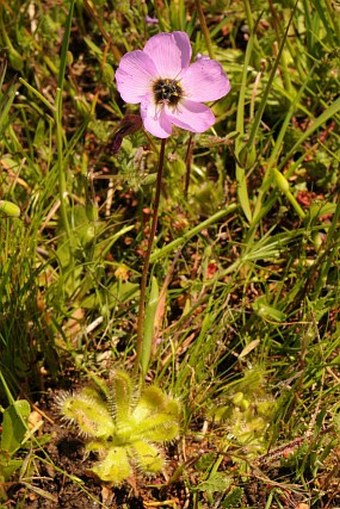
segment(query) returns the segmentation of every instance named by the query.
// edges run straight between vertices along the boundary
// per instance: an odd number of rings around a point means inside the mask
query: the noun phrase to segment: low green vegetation
[[[328,0],[138,1],[85,0],[52,2],[11,0],[0,2],[0,405],[1,415],[0,465],[0,508],[40,508],[77,507],[232,509],[335,508],[340,506],[339,491],[339,268],[339,6]],[[179,129],[167,140],[158,225],[151,253],[144,322],[144,378],[138,377],[135,362],[140,283],[149,236],[161,142],[141,129],[138,106],[126,105],[118,95],[114,75],[123,54],[143,47],[152,35],[179,30],[189,34],[194,56],[213,54],[228,75],[233,88],[227,96],[211,105],[217,120],[213,128],[198,136]]]

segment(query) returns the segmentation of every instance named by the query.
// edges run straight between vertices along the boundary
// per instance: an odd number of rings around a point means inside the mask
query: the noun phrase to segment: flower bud
[[[74,58],[72,52],[68,50],[66,53],[66,60],[68,65],[72,65],[74,60]]]
[[[102,79],[105,85],[111,85],[114,80],[114,71],[112,67],[109,63],[105,63],[103,66],[102,71]]]
[[[257,315],[262,318],[266,320],[273,320],[277,322],[283,322],[286,318],[286,314],[275,307],[268,304],[265,296],[259,296],[254,302],[252,307]]]
[[[234,405],[239,407],[242,402],[244,398],[244,396],[243,392],[238,392],[232,397],[232,401]]]
[[[274,169],[274,176],[275,182],[277,186],[283,193],[287,193],[289,190],[289,183],[282,173],[280,172],[276,169]]]
[[[8,51],[8,56],[10,63],[14,70],[19,71],[21,71],[23,68],[23,59],[21,55],[12,47],[10,47]]]
[[[238,154],[238,159],[240,164],[244,169],[248,169],[252,167],[255,163],[257,154],[256,153],[255,147],[253,144],[250,148],[247,144],[245,144]]]
[[[80,234],[80,239],[81,243],[84,247],[88,245],[94,240],[96,232],[95,229],[94,225],[89,224],[82,228]]]
[[[9,201],[4,200],[0,200],[0,212],[4,214],[5,216],[10,217],[19,217],[21,212],[19,207],[15,204]]]
[[[96,205],[91,202],[88,202],[86,205],[86,215],[89,221],[90,221],[94,222],[98,220],[98,210],[96,206]]]
[[[319,251],[323,244],[323,238],[321,233],[319,232],[314,232],[312,236],[313,243],[316,250],[317,251]]]

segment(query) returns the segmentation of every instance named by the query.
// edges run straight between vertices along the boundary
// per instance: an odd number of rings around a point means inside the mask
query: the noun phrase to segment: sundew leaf
[[[77,424],[81,432],[91,437],[100,438],[108,438],[114,434],[115,429],[115,425],[107,408],[105,402],[102,402],[96,398],[90,396],[86,391],[83,391],[78,394],[72,395],[62,400],[60,404],[60,410],[63,415],[69,422]]]
[[[30,412],[30,404],[25,400],[17,400],[4,411],[3,418],[1,440],[1,449],[6,451],[11,454],[20,448],[27,429],[27,423]]]
[[[131,409],[132,384],[130,376],[126,372],[122,371],[116,371],[110,383],[110,392],[114,405],[114,409],[115,417],[117,424],[124,423],[128,420]]]
[[[141,468],[143,472],[148,473],[154,473],[158,472],[163,468],[164,464],[164,459],[159,449],[155,446],[144,441],[139,441],[134,443],[132,449],[134,454],[132,456],[136,463]]]
[[[169,416],[173,416],[178,419],[180,410],[179,405],[177,401],[167,396],[156,386],[148,386],[143,392],[135,408],[133,413],[136,418],[141,421],[142,420],[157,413],[164,413]]]
[[[107,482],[111,482],[116,485],[120,484],[127,478],[132,474],[132,469],[129,463],[127,452],[127,449],[122,447],[113,447],[109,449],[107,454],[103,460],[99,461],[95,464],[91,470],[102,480]]]
[[[173,440],[177,436],[179,431],[179,427],[178,422],[170,419],[168,415],[164,414],[160,414],[149,418],[147,421],[138,423],[138,427],[136,424],[135,432],[135,436],[143,440],[149,440],[153,442],[167,442]]]
[[[150,441],[161,442],[172,440],[178,435],[179,429],[179,422],[180,406],[177,401],[164,395],[158,387],[152,386],[146,388],[134,410],[133,415],[135,422],[135,430],[136,436]]]

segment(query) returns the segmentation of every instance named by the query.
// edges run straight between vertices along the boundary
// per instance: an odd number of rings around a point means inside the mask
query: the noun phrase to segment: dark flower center
[[[176,80],[166,79],[158,79],[153,85],[153,91],[156,103],[158,104],[163,103],[169,104],[173,106],[177,105],[183,94],[182,89],[179,84]]]

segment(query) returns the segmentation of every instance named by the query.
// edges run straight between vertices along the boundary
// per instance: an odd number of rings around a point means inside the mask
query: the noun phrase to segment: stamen
[[[172,106],[176,106],[180,100],[183,94],[182,88],[180,87],[179,82],[175,80],[165,79],[159,79],[154,83],[153,87],[153,91],[156,104],[167,104]]]

